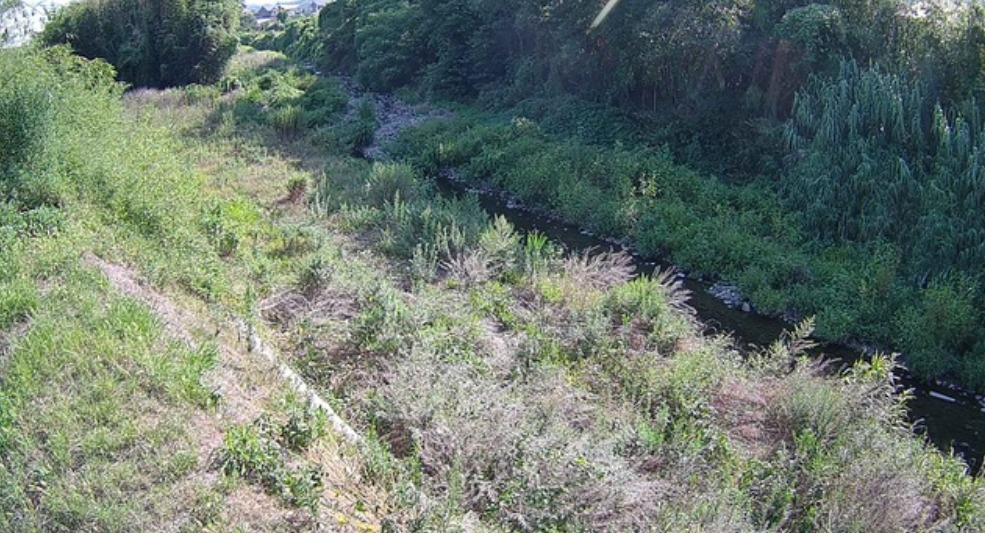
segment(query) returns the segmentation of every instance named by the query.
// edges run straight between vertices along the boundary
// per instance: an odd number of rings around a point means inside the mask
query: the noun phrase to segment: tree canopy
[[[237,25],[238,5],[230,0],[87,0],[62,8],[46,27],[41,37],[43,44],[69,44],[78,54],[88,58],[104,58],[117,69],[120,80],[136,85],[160,87],[213,82],[219,79],[226,63],[236,50],[238,40],[233,32]]]

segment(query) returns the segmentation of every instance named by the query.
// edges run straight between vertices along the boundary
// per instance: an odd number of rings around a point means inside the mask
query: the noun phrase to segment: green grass
[[[230,409],[206,382],[205,375],[215,371],[222,350],[194,326],[189,333],[199,341],[194,348],[176,339],[147,305],[117,291],[87,258],[92,254],[135,269],[153,285],[174,295],[179,306],[191,301],[188,313],[203,313],[202,330],[215,314],[245,312],[292,256],[309,247],[307,235],[296,229],[274,227],[253,201],[222,186],[213,175],[194,169],[195,153],[176,132],[129,112],[105,64],[78,60],[62,50],[21,50],[0,51],[0,72],[12,82],[0,88],[1,127],[5,133],[0,153],[0,384],[0,531],[149,531],[175,528],[187,531],[258,526],[226,513],[227,498],[243,483],[211,474],[209,432],[228,429],[213,421],[218,409]],[[284,459],[292,464],[283,479],[285,509],[306,508],[317,518],[319,476],[300,453],[325,440],[310,418],[281,415],[285,407],[274,406],[272,413],[283,417]],[[191,87],[181,94],[185,104],[207,106],[220,92],[215,88]],[[257,405],[270,400],[255,389]],[[286,512],[273,508],[271,520]]]
[[[156,318],[138,302],[114,295],[97,270],[70,267],[42,279],[47,287],[36,311],[11,331],[12,349],[3,359],[0,400],[4,413],[0,431],[0,449],[4,458],[0,482],[3,495],[3,529],[28,531],[52,522],[66,529],[95,529],[108,531],[153,528],[161,516],[186,523],[188,508],[171,498],[191,497],[188,475],[198,467],[197,443],[188,421],[192,413],[208,407],[212,393],[201,385],[201,374],[210,367],[215,356],[208,347],[193,351],[169,338]]]
[[[818,336],[835,341],[860,340],[905,350],[906,361],[915,374],[925,379],[950,378],[975,389],[985,387],[981,379],[980,314],[974,310],[980,291],[975,277],[955,272],[933,278],[924,289],[913,282],[913,261],[899,245],[877,239],[865,242],[826,243],[814,239],[812,225],[787,205],[772,183],[760,180],[737,185],[674,163],[667,150],[651,149],[637,137],[609,144],[588,140],[549,111],[538,111],[539,122],[522,115],[528,109],[522,106],[496,114],[465,110],[450,120],[428,122],[407,130],[391,149],[424,175],[433,176],[454,168],[472,185],[496,187],[559,218],[604,236],[628,239],[643,255],[665,257],[696,275],[720,279],[736,284],[761,312],[789,316],[816,316]],[[949,333],[937,328],[926,328],[919,317],[934,316]],[[941,300],[943,292],[953,296]]]
[[[138,257],[162,270],[158,278],[211,292],[217,284],[206,268],[189,263],[207,257],[193,224],[194,198],[201,183],[173,157],[168,137],[124,118],[118,90],[107,78],[105,65],[77,60],[58,50],[41,53],[21,50],[0,54],[0,69],[13,80],[0,91],[0,99],[12,114],[6,114],[3,127],[22,136],[9,136],[0,157],[4,198],[0,223],[4,265],[0,280],[0,413],[0,530],[21,531],[61,529],[115,531],[153,529],[165,522],[191,528],[204,526],[209,519],[197,514],[194,502],[217,490],[191,477],[200,466],[198,437],[190,423],[192,415],[212,408],[213,392],[202,385],[202,375],[214,364],[216,353],[209,344],[193,349],[173,339],[149,308],[116,292],[97,269],[83,265],[84,252],[113,250],[115,256]],[[37,107],[36,95],[47,95]]]
[[[246,479],[259,484],[269,493],[279,498],[287,504],[306,507],[316,511],[323,487],[322,474],[318,468],[309,465],[293,466],[286,464],[290,458],[289,451],[302,452],[316,439],[324,433],[324,419],[316,412],[297,406],[296,401],[288,419],[282,424],[273,423],[267,416],[263,416],[249,426],[243,425],[233,427],[225,436],[219,455],[220,468],[224,475]]]
[[[276,501],[270,512],[301,506],[325,527],[342,525],[322,504],[341,490],[352,515],[372,513],[403,529],[674,530],[921,530],[937,527],[982,528],[985,510],[982,481],[965,476],[964,465],[911,435],[892,376],[893,360],[877,358],[833,379],[798,357],[809,324],[758,357],[743,361],[726,339],[703,337],[685,307],[684,296],[667,275],[631,280],[624,256],[566,256],[541,235],[520,235],[506,220],[488,218],[474,198],[442,200],[419,172],[406,164],[371,165],[355,160],[336,134],[353,125],[337,113],[287,135],[266,113],[292,105],[303,115],[328,100],[307,98],[312,91],[337,91],[337,84],[301,74],[274,54],[251,54],[235,59],[236,84],[127,95],[127,110],[140,119],[126,120],[114,94],[107,116],[137,142],[134,148],[95,127],[68,138],[55,160],[77,161],[71,179],[55,179],[51,202],[0,210],[0,305],[0,450],[0,529],[160,529],[181,523],[191,530],[237,526],[222,513],[229,490],[256,489]],[[192,417],[224,405],[200,381],[221,350],[179,345],[143,305],[113,293],[98,272],[79,261],[89,251],[139,267],[157,285],[171,287],[202,304],[245,316],[257,327],[274,329],[287,359],[367,437],[342,485],[318,458],[326,451],[321,422],[298,400],[266,405],[247,421],[228,426],[217,447],[222,482],[197,486],[190,474],[200,467]],[[561,164],[561,153],[584,190],[631,183],[640,164],[681,204],[700,187],[664,159],[637,161],[632,152],[580,154],[575,145],[554,152],[550,140],[534,133],[520,141],[542,165]],[[82,164],[80,140],[101,135],[121,143],[91,168]],[[725,191],[702,197],[702,210],[724,202],[761,202]],[[580,200],[558,196],[557,205],[577,215],[587,209]],[[629,171],[611,177],[592,172],[614,161]],[[742,221],[775,236],[782,222]],[[482,168],[495,174],[503,163],[490,153]],[[458,137],[463,143],[490,140],[479,132]],[[545,170],[537,174],[541,187],[557,179]],[[867,276],[884,280],[883,262]]]

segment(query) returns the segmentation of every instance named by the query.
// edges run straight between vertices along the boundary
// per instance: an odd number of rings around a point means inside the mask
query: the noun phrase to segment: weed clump
[[[242,425],[231,428],[225,437],[217,459],[219,467],[224,475],[241,477],[260,484],[270,493],[279,497],[286,503],[315,510],[323,485],[322,476],[318,469],[308,465],[293,467],[288,464],[288,452],[293,451],[303,451],[326,430],[324,418],[311,409],[304,409],[296,407],[289,412],[289,418],[282,424],[276,424],[263,416],[251,425]]]

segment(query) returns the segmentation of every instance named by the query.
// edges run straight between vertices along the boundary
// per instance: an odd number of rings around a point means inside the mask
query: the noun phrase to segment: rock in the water
[[[733,286],[722,283],[716,283],[707,289],[709,293],[730,307],[737,307],[743,304],[745,300],[738,288]]]

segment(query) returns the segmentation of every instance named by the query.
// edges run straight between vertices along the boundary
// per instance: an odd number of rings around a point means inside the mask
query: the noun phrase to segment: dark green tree
[[[46,45],[67,44],[84,57],[105,59],[117,69],[120,80],[136,85],[160,87],[213,82],[220,78],[225,64],[235,51],[238,42],[234,32],[238,22],[238,5],[231,0],[87,0],[61,9],[41,34],[41,41]]]
[[[323,53],[322,66],[334,71],[351,71],[356,68],[358,61],[356,53],[355,36],[358,15],[360,10],[356,0],[338,0],[323,6],[318,15],[318,27],[323,39]]]

